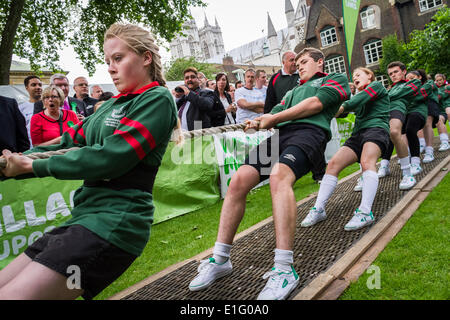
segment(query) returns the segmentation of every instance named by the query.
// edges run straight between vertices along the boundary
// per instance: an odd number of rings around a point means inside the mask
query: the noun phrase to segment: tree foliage
[[[191,67],[195,67],[199,71],[203,72],[208,79],[213,79],[214,75],[218,73],[218,71],[212,64],[204,63],[196,61],[194,57],[187,58],[180,58],[170,62],[166,67],[166,71],[165,76],[166,80],[171,81],[178,81],[183,80],[184,77],[183,72],[186,68]]]
[[[202,0],[90,0],[81,1],[71,0],[0,0],[0,47],[2,51],[0,55],[0,84],[5,82],[5,73],[9,74],[12,53],[29,60],[33,70],[37,71],[44,66],[54,70],[59,69],[56,63],[59,59],[58,50],[72,43],[78,57],[90,75],[94,73],[96,64],[102,62],[104,33],[110,25],[116,22],[126,22],[138,24],[148,28],[158,39],[169,41],[181,30],[183,22],[190,17],[189,6],[205,6]],[[12,18],[19,18],[20,22],[16,28],[8,29],[8,21]],[[14,36],[14,40],[10,44],[6,41]]]
[[[442,73],[450,75],[450,10],[448,7],[444,7],[434,15],[431,22],[425,26],[425,30],[416,30],[411,34],[410,41],[407,45],[407,48],[413,60],[408,65],[408,67],[414,69],[421,68],[425,69],[427,73],[431,74]]]
[[[396,35],[394,34],[386,37],[382,39],[382,58],[379,63],[380,69],[381,74],[387,75],[387,67],[391,62],[396,61],[402,61],[405,65],[411,62],[411,57],[404,43],[399,41]]]

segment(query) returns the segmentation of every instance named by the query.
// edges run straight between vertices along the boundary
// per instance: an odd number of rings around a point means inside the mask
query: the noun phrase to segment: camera
[[[178,87],[175,87],[174,91],[178,93],[184,93],[184,91],[180,86],[176,86]]]

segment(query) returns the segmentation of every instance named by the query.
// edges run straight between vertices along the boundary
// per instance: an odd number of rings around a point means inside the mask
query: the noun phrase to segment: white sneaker
[[[374,220],[373,213],[371,212],[367,214],[362,212],[358,209],[356,209],[354,214],[351,220],[345,225],[344,229],[347,231],[351,231],[360,229],[373,223]]]
[[[357,184],[355,186],[353,190],[356,192],[358,192],[362,191],[363,183],[363,178],[362,176],[357,180]]]
[[[198,291],[204,289],[208,287],[216,280],[231,273],[232,271],[232,266],[229,258],[226,262],[220,264],[216,263],[214,258],[210,258],[206,260],[202,260],[200,265],[198,269],[199,274],[193,279],[189,285],[190,291]]]
[[[257,300],[282,300],[286,299],[293,289],[298,285],[299,281],[299,276],[291,265],[291,272],[285,272],[273,267],[271,271],[264,274],[263,279],[269,278],[264,289],[260,293],[257,298]]]
[[[378,170],[377,174],[379,178],[382,178],[388,175],[390,175],[390,170],[388,166],[380,166],[380,168]]]
[[[411,164],[410,171],[411,169],[411,174],[414,176],[421,173],[423,170],[421,166],[419,165],[421,164]]]
[[[313,226],[313,225],[326,219],[326,217],[327,217],[324,209],[318,210],[314,207],[313,207],[309,212],[305,219],[301,222],[301,226],[304,227],[308,227]]]
[[[416,179],[411,175],[406,175],[404,176],[403,176],[402,180],[399,186],[399,189],[402,190],[408,190],[412,188],[416,183]]]
[[[433,161],[434,161],[434,154],[429,152],[426,152],[424,157],[422,161],[424,163],[429,163]]]
[[[450,149],[450,143],[449,145],[448,141],[443,141],[445,142],[442,142],[439,149],[437,150],[440,151],[446,151]]]

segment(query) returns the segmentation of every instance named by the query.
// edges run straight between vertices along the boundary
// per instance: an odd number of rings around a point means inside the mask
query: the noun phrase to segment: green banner
[[[0,181],[0,207],[1,211],[0,220],[0,270],[18,255],[24,251],[28,245],[32,243],[46,232],[58,226],[71,217],[71,211],[73,207],[73,192],[81,185],[82,181],[66,181],[58,180],[50,177],[41,179],[37,178],[22,180],[17,180],[11,179],[4,181]]]
[[[154,224],[173,218],[180,215],[213,205],[220,200],[220,194],[218,181],[219,177],[219,169],[215,153],[213,140],[212,136],[205,136],[187,140],[182,146],[177,146],[171,141],[164,156],[155,181],[153,192],[155,208]]]
[[[347,50],[349,66],[350,68],[351,64],[352,54],[354,42],[354,37],[359,14],[360,0],[343,0],[343,14],[344,30]]]
[[[340,145],[342,146],[345,142],[351,135],[355,124],[355,118],[356,118],[355,114],[351,113],[349,113],[347,117],[343,118],[336,118],[337,122],[340,139]]]

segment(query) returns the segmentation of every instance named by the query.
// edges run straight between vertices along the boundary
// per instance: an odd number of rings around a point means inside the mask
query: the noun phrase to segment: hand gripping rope
[[[244,129],[247,124],[243,123],[241,124],[235,124],[217,127],[196,130],[188,131],[183,131],[182,134],[184,139],[191,139],[196,137],[208,135],[212,135],[217,133],[221,133],[229,131],[236,131]],[[62,155],[69,151],[80,149],[78,147],[74,147],[69,149],[62,149],[57,151],[53,151],[38,153],[33,153],[24,155],[33,160],[49,158],[54,155]],[[0,158],[0,168],[6,168],[6,161],[4,158]],[[171,141],[176,141],[175,137],[176,133],[172,135]]]

